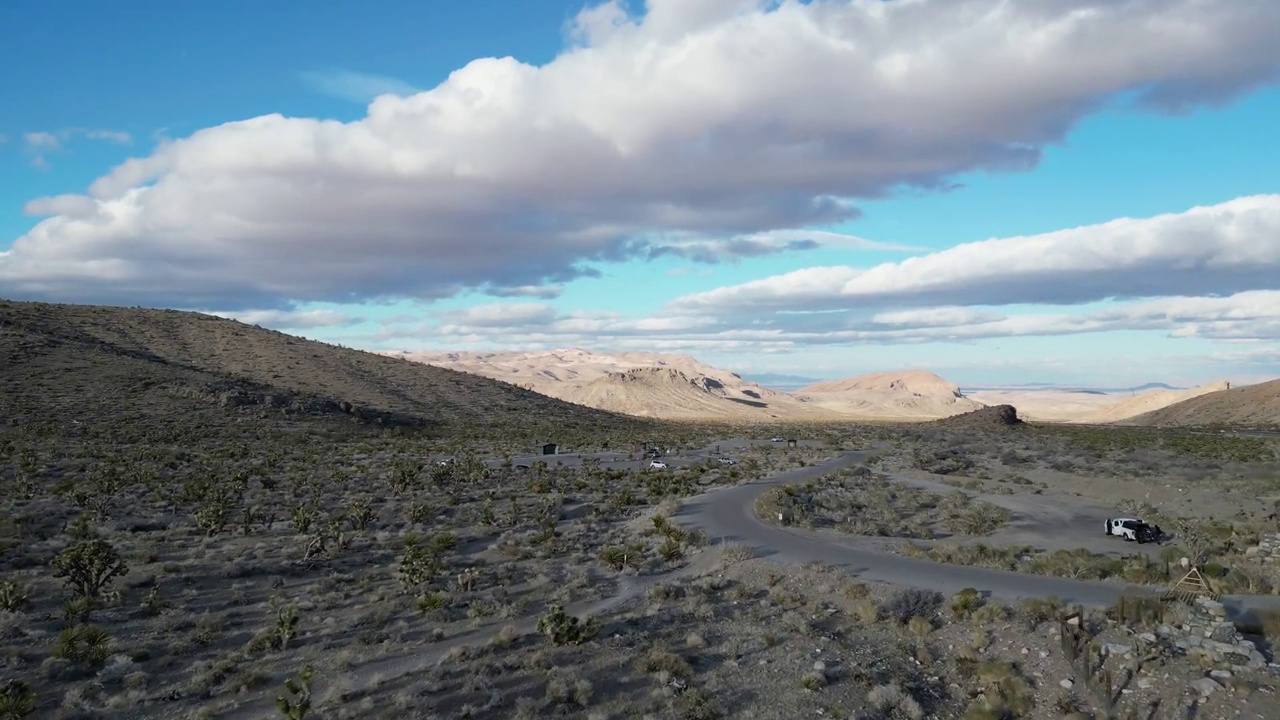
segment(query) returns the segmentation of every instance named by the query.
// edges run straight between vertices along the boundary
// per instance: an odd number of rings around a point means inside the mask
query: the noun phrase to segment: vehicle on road
[[[722,456],[717,459],[718,462],[723,465],[736,465],[737,461],[731,458]]]
[[[651,469],[667,469],[667,463],[657,460],[652,460],[648,467]]]
[[[1149,524],[1137,518],[1129,517],[1125,518],[1109,518],[1106,522],[1106,535],[1121,537],[1127,541],[1133,541],[1141,544],[1158,541],[1162,534],[1160,528],[1156,525]]]
[[[779,436],[775,436],[770,438],[770,442],[776,442],[774,443],[784,442],[785,440],[783,437]]]

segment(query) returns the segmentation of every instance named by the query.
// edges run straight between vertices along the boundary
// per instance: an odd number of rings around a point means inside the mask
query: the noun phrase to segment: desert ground
[[[110,718],[648,717],[657,718],[1268,718],[1280,716],[1271,644],[1280,634],[1280,574],[1256,549],[1273,532],[1280,491],[1280,442],[1268,436],[1173,429],[1007,424],[993,408],[928,423],[682,423],[635,418],[564,403],[485,379],[184,314],[0,303],[0,482],[6,488],[0,566],[3,667],[0,718]],[[1102,534],[1102,520],[1129,513],[1160,522],[1169,538],[1140,546]],[[1221,604],[1163,597],[1184,572],[1182,558],[1196,561]],[[1082,613],[1079,629],[1061,621],[1073,609]]]

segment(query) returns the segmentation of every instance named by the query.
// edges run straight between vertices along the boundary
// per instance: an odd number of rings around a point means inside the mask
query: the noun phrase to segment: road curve
[[[824,463],[807,466],[743,484],[710,491],[686,500],[674,516],[683,526],[703,530],[710,540],[741,543],[755,549],[757,557],[785,563],[819,562],[839,567],[864,580],[950,593],[970,586],[998,600],[1057,597],[1067,603],[1101,608],[1115,604],[1123,593],[1156,594],[1153,587],[1034,575],[939,563],[856,546],[860,538],[771,526],[754,516],[754,500],[770,486],[800,483],[856,464],[868,458],[870,451],[845,452]],[[416,672],[442,660],[454,648],[481,644],[497,636],[508,623],[521,635],[535,631],[537,615],[486,624],[435,645],[407,650],[402,654],[386,656],[343,671],[343,688],[362,689]],[[566,611],[576,615],[597,615],[620,609],[655,585],[712,570],[718,557],[712,552],[704,552],[689,565],[666,573],[643,576],[619,575],[616,593],[600,600],[570,605]],[[1253,610],[1280,609],[1280,596],[1237,596],[1224,596],[1223,603],[1232,619],[1247,619]],[[270,712],[273,691],[261,690],[245,698],[225,716],[237,720],[252,720]],[[331,700],[340,688],[332,686],[316,691],[317,706]],[[623,462],[616,453],[599,453],[600,458]],[[710,447],[695,454],[712,453]],[[575,460],[594,455],[576,455]]]
[[[689,499],[675,516],[683,525],[701,530],[713,541],[739,542],[755,549],[757,556],[783,562],[806,563],[815,561],[844,568],[861,579],[908,587],[951,593],[970,586],[992,597],[1008,602],[1028,598],[1059,597],[1063,602],[1096,608],[1114,605],[1123,594],[1156,594],[1156,588],[1115,582],[1034,575],[983,568],[940,563],[858,546],[858,538],[781,527],[764,522],[754,514],[754,500],[769,486],[799,483],[855,464],[865,459],[871,452],[846,452],[827,462],[789,471],[758,481],[714,491]],[[1255,610],[1280,608],[1280,596],[1227,596],[1222,599],[1232,617],[1244,619]]]

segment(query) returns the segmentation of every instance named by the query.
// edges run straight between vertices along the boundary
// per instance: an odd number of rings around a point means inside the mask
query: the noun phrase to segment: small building
[[[542,455],[554,455],[558,453],[558,445],[555,443],[547,443],[542,445]]]
[[[789,448],[793,448],[797,447],[797,440],[795,439],[788,439],[787,442],[787,447]]]

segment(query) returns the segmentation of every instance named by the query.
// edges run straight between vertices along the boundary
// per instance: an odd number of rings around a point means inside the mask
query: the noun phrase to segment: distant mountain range
[[[685,355],[639,352],[604,353],[574,347],[539,352],[432,352],[392,351],[385,354],[505,381],[559,399],[594,408],[643,417],[690,420],[694,419],[742,422],[859,420],[922,421],[949,417],[996,405],[1013,405],[1021,416],[1032,421],[1102,423],[1124,420],[1227,387],[1225,380],[1185,390],[1158,381],[1128,388],[1074,387],[1037,383],[965,390],[937,375],[923,370],[882,372],[824,381],[782,373],[758,373],[744,377]]]
[[[1049,383],[1033,383],[980,386],[970,386],[962,388],[963,393],[969,393],[995,391],[1050,391],[1108,394],[1142,392],[1152,390],[1184,390],[1189,388],[1174,386],[1160,382],[1149,382],[1144,384],[1130,387],[1099,387],[1066,385]]]
[[[797,390],[802,387],[824,381],[824,378],[816,378],[797,375],[772,373],[758,373],[754,374],[742,374],[742,379],[778,390],[791,391]]]

